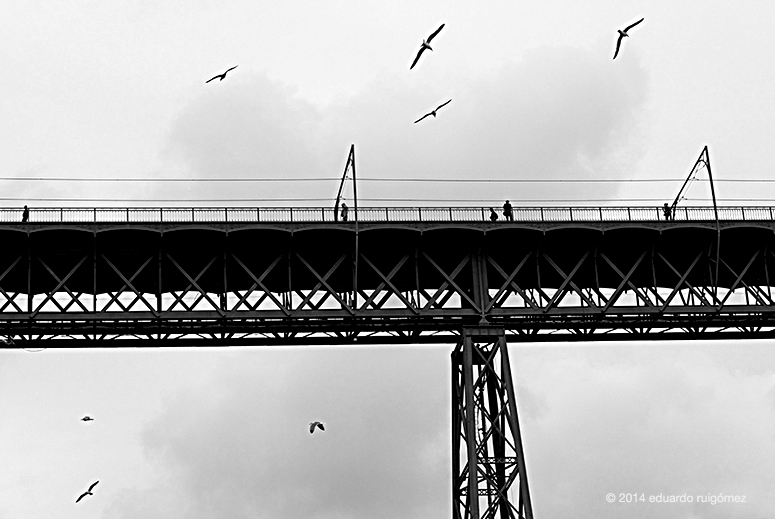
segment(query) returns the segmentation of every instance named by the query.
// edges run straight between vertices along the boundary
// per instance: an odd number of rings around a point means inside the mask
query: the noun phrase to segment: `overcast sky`
[[[0,515],[3,519],[92,518],[144,519],[277,518],[447,518],[451,516],[450,347],[262,348],[2,352],[0,360]],[[775,371],[775,351],[769,342],[742,343],[559,345],[512,345],[510,349],[534,511],[539,519],[775,518]],[[655,495],[745,495],[746,504],[606,503],[607,493]],[[322,420],[327,430],[309,435],[308,422]],[[98,479],[94,493],[76,505],[74,500]],[[87,413],[96,419],[88,424],[78,420]]]
[[[524,205],[540,200],[600,200],[599,204],[621,204],[621,198],[672,199],[704,144],[709,145],[717,179],[770,178],[773,173],[768,151],[775,133],[775,68],[764,36],[775,22],[775,5],[757,0],[723,1],[587,0],[453,2],[259,1],[12,1],[6,2],[0,28],[1,87],[0,139],[3,144],[2,177],[131,178],[328,178],[340,176],[350,144],[356,143],[362,205],[387,205],[385,198],[451,200],[460,205],[511,198]],[[309,198],[304,205],[327,205],[336,194],[337,182],[208,184],[89,183],[0,181],[3,206],[58,205],[61,198],[129,198],[146,205],[156,200],[224,199],[223,205],[252,205],[239,199]],[[675,179],[673,183],[453,185],[368,182],[383,177],[493,179]],[[722,203],[741,198],[775,199],[775,185],[724,184],[717,190]],[[413,70],[408,70],[422,39],[443,23],[447,24]],[[642,17],[646,20],[631,32],[616,60],[612,59],[618,30]],[[448,99],[454,100],[434,118],[412,122]],[[707,185],[696,185],[688,195],[698,203],[709,195]],[[205,80],[237,64],[224,82]]]
[[[600,200],[607,206],[632,198],[672,199],[705,143],[709,145],[716,179],[772,178],[770,151],[775,131],[775,67],[767,37],[775,23],[775,3],[758,1],[590,0],[448,2],[432,1],[179,1],[13,0],[4,3],[0,26],[2,176],[81,178],[315,178],[341,176],[350,143],[356,145],[362,205],[420,205],[424,199],[446,199],[460,205],[509,198],[524,206],[543,199]],[[0,351],[0,519],[139,518],[413,519],[450,516],[450,345],[431,347]],[[701,518],[775,518],[775,348],[768,342],[511,346],[511,354],[535,513],[538,519]],[[135,205],[218,198],[231,205],[255,205],[237,199],[315,199],[303,205],[327,205],[336,193],[337,181],[294,183],[97,183],[0,180],[0,207],[66,204],[39,199],[132,198]],[[677,183],[455,185],[369,183],[384,177],[459,179],[676,179]],[[746,504],[607,504],[606,493],[745,495]],[[736,198],[775,198],[775,185],[717,185],[722,204]],[[447,24],[413,71],[408,69],[422,39],[443,23]],[[615,31],[645,16],[614,61]],[[412,122],[449,98],[452,103],[418,125]],[[75,498],[97,479],[96,493],[75,506]],[[309,435],[307,423],[324,420],[326,432]],[[237,64],[223,82],[205,80]],[[707,186],[695,185],[690,196],[707,198]]]

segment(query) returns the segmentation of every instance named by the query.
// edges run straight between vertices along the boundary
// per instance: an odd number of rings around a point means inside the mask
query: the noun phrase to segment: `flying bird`
[[[237,66],[232,67],[227,70],[221,74],[215,76],[205,82],[208,83],[218,78],[220,82],[224,80],[222,79],[225,79],[227,73],[237,68],[238,64]]]
[[[99,480],[98,480],[91,485],[87,491],[80,495],[76,501],[77,504],[82,498],[83,498],[88,495],[93,495],[92,490],[99,482]]]
[[[441,31],[445,24],[441,24],[441,26],[426,39],[422,41],[421,47],[418,52],[413,62],[410,67],[410,70],[416,65],[422,54],[426,49],[433,51],[430,45],[430,43],[435,36]]]
[[[86,422],[90,421],[94,421],[94,419],[87,415],[80,420]]]
[[[435,118],[437,114],[437,111],[451,102],[452,101],[451,99],[438,106],[437,108],[426,114],[422,117],[414,122],[415,124],[428,117],[428,116],[432,116]]]
[[[627,32],[634,27],[642,22],[646,18],[642,18],[634,23],[628,26],[623,30],[618,30],[619,35],[618,38],[615,53],[613,59],[615,59],[619,52],[621,43],[624,37],[629,37]]]
[[[324,424],[318,421],[314,421],[309,424],[309,430],[311,435],[314,432],[316,427],[320,429],[321,431],[325,431]]]

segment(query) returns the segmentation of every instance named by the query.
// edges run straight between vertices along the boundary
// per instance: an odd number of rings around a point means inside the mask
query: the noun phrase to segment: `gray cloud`
[[[512,360],[522,385],[543,396],[543,412],[536,418],[523,414],[528,466],[536,513],[543,517],[649,518],[659,516],[667,519],[757,517],[773,513],[773,478],[770,467],[775,460],[771,448],[775,419],[771,399],[775,378],[771,368],[744,374],[730,357],[735,357],[729,345],[566,347],[524,350]],[[646,499],[651,495],[694,495],[694,504],[626,503],[606,503],[607,492],[644,494]],[[714,505],[696,502],[696,495],[718,494],[747,495],[747,504]],[[771,366],[772,354],[758,348],[761,363]]]
[[[318,518],[396,517],[419,518],[449,508],[449,421],[447,351],[438,348],[399,352],[389,348],[371,351],[348,349],[284,352],[245,352],[221,364],[213,381],[170,402],[160,417],[149,425],[142,438],[146,454],[168,478],[161,479],[158,490],[126,492],[109,512],[124,517],[168,518],[169,509],[180,508],[175,516],[195,519],[215,517]],[[326,423],[326,431],[309,435],[308,422],[316,419]],[[424,368],[435,363],[440,367],[429,372]]]
[[[430,79],[418,74],[384,74],[356,95],[316,107],[297,97],[292,89],[259,75],[234,76],[222,84],[208,85],[208,92],[193,100],[181,113],[171,132],[168,157],[196,176],[264,176],[279,178],[340,175],[350,142],[357,144],[359,177],[468,178],[575,178],[602,177],[627,178],[626,164],[636,159],[642,151],[632,144],[640,129],[638,118],[647,96],[648,78],[635,56],[613,64],[602,47],[589,50],[544,47],[525,52],[525,58],[487,75]],[[360,197],[407,197],[472,199],[503,196],[503,186],[444,185],[441,189],[431,184],[362,184]],[[531,185],[510,186],[515,198],[580,197],[606,198],[615,195],[615,186],[569,187],[555,184],[548,187]],[[336,185],[264,184],[245,189],[255,196],[335,196]],[[415,125],[413,121],[448,98],[454,99],[437,117]],[[199,194],[214,194],[212,186],[200,187]]]

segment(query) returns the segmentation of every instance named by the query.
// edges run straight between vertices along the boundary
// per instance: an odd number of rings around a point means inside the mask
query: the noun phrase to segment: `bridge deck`
[[[626,208],[547,208],[532,221],[517,208],[514,222],[481,220],[482,210],[433,208],[419,209],[418,218],[392,221],[402,210],[388,210],[381,221],[374,209],[362,210],[372,218],[356,222],[334,222],[330,209],[315,221],[311,212],[299,220],[297,210],[253,209],[256,219],[237,219],[240,210],[228,209],[220,216],[193,209],[163,209],[158,219],[132,220],[146,210],[122,210],[129,221],[121,220],[113,210],[63,210],[33,210],[29,224],[16,221],[0,224],[0,333],[29,337],[94,336],[258,337],[257,341],[303,340],[308,343],[334,336],[385,337],[387,342],[438,340],[438,335],[481,323],[496,324],[516,334],[567,333],[580,338],[602,333],[630,338],[677,332],[694,336],[728,330],[756,335],[774,332],[775,226],[768,208],[727,208],[717,231],[712,209],[689,208],[673,222],[658,218],[655,208],[630,208],[630,219],[616,219]]]

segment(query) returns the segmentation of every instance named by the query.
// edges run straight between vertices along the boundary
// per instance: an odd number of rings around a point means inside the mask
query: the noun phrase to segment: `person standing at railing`
[[[27,205],[25,205],[23,209],[22,218],[22,223],[27,223],[29,220],[29,210]]]
[[[489,215],[490,220],[494,222],[498,220],[498,214],[495,212],[493,208],[490,208],[490,217]]]
[[[663,208],[663,213],[666,221],[670,220],[672,216],[672,212],[671,207],[667,204],[669,203],[664,203]]]
[[[503,213],[505,220],[509,221],[513,221],[513,213],[512,206],[509,201],[508,199],[503,206]]]
[[[348,213],[349,209],[343,201],[341,208],[341,215],[342,221],[347,221],[348,219]]]

